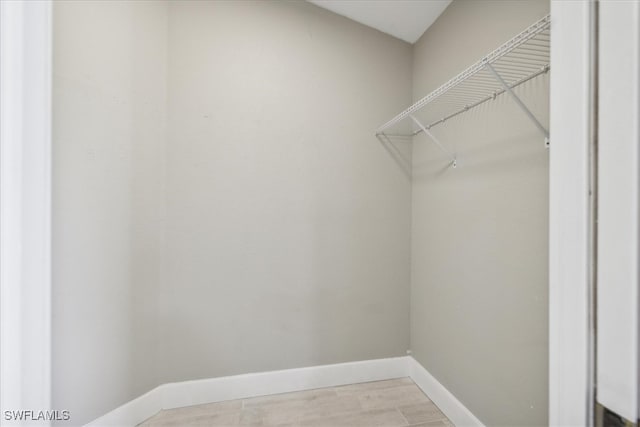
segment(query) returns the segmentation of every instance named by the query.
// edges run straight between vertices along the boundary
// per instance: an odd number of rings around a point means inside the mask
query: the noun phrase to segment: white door
[[[599,404],[630,422],[638,422],[638,347],[640,238],[640,1],[600,1],[599,8],[598,166],[597,303],[596,354],[596,399]]]

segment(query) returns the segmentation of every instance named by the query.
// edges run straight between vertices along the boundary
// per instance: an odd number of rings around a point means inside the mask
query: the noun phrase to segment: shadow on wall
[[[410,179],[412,178],[412,171],[411,158],[407,151],[410,151],[410,145],[412,142],[412,138],[398,136],[394,137],[390,137],[384,134],[376,135],[376,136],[380,143],[391,156],[393,159],[401,169],[405,176]],[[405,153],[404,154],[402,148],[404,149]],[[402,147],[403,144],[406,147]]]
[[[413,177],[416,183],[443,176],[449,171],[456,171],[456,176],[465,176],[467,172],[476,174],[481,171],[506,174],[525,168],[538,160],[539,155],[549,153],[544,144],[544,137],[535,127],[510,97],[503,93],[495,100],[481,105],[442,124],[436,126],[431,130],[440,141],[457,154],[458,166],[456,170],[448,167],[448,161],[426,135],[420,134],[414,138],[414,149],[423,155],[413,157]],[[548,98],[537,95],[548,91],[548,73],[524,84],[515,89],[516,93],[543,123],[548,123]]]

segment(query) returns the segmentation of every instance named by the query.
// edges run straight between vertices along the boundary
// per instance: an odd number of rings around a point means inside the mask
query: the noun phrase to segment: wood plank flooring
[[[139,425],[144,427],[177,426],[277,426],[281,427],[304,426],[333,427],[361,426],[396,427],[444,427],[453,425],[428,397],[409,378],[365,383],[229,401],[164,410]]]

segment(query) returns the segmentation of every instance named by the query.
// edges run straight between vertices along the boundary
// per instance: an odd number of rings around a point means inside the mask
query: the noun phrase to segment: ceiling
[[[452,0],[307,0],[311,3],[393,36],[410,43],[415,43],[425,31],[438,17],[446,8]]]

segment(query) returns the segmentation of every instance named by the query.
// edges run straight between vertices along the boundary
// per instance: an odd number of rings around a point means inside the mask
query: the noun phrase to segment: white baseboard
[[[469,426],[485,427],[480,421],[421,365],[412,357],[401,357],[344,363],[248,374],[164,384],[100,417],[87,425],[92,427],[103,426],[133,427],[161,410],[193,405],[305,390],[405,377],[410,377],[457,427]]]
[[[102,416],[84,426],[108,426],[133,427],[160,411],[162,408],[163,397],[162,399],[163,390],[166,385],[161,385],[138,397],[124,404]]]
[[[423,391],[449,419],[457,427],[471,426],[478,427],[484,427],[481,421],[476,418],[471,411],[464,406],[460,401],[435,378],[418,362],[412,357],[408,357],[407,360],[409,371],[409,375],[412,379]]]
[[[409,376],[409,357],[404,357],[389,358],[274,371],[164,384],[100,417],[87,425],[92,427],[105,426],[133,427],[163,409],[229,400],[327,387],[405,377]]]

